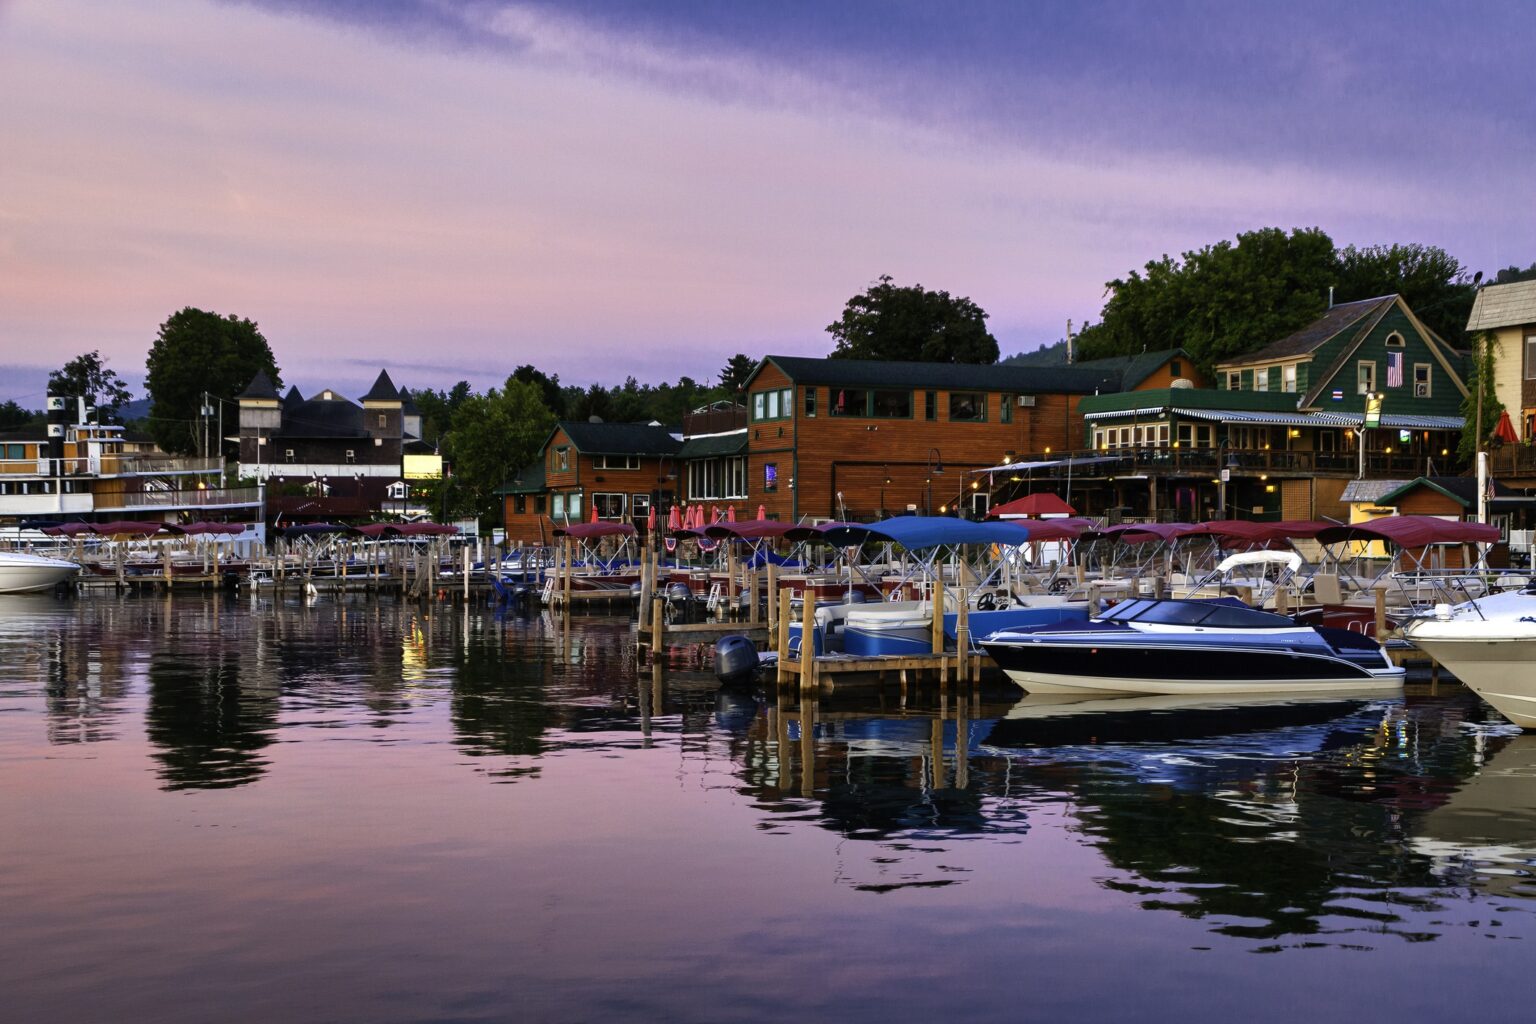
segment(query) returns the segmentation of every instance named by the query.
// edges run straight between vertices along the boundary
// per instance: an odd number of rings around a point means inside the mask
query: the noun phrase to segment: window
[[[1283,367],[1282,372],[1282,391],[1293,393],[1297,391],[1298,379],[1298,365],[1293,363]]]
[[[871,416],[885,418],[912,418],[912,395],[910,391],[876,390],[871,392]]]
[[[766,394],[761,392],[753,394],[752,418],[755,420],[762,420],[766,418]]]
[[[1007,394],[1003,394],[1000,399],[1000,421],[1005,424],[1013,422],[1013,408],[1016,403],[1022,400],[1022,395],[1019,399]]]
[[[626,504],[626,495],[622,493],[604,492],[595,492],[592,496],[592,506],[596,512],[599,519],[608,520],[620,520],[624,517]]]
[[[579,492],[568,495],[567,500],[567,514],[570,520],[579,522],[582,517],[582,494]]]
[[[936,421],[937,417],[937,392],[933,391],[925,391],[925,407],[924,418],[928,421]]]
[[[1241,371],[1229,371],[1226,376],[1228,390],[1235,391],[1242,390],[1242,376]]]
[[[387,423],[387,415],[382,413],[377,415],[377,425],[380,429],[386,427]]]
[[[1386,338],[1385,343],[1386,347],[1391,348],[1405,348],[1405,339],[1400,333],[1394,332]]]
[[[630,507],[633,518],[642,519],[649,515],[650,507],[650,495],[644,493],[630,494]]]
[[[834,394],[831,415],[836,416],[868,416],[869,398],[869,392],[862,389],[838,389]]]
[[[1376,391],[1376,363],[1372,361],[1358,361],[1357,366],[1357,393],[1361,395]]]
[[[552,518],[558,520],[564,517],[565,513],[565,494],[554,494],[551,498],[551,502]]]
[[[1264,392],[1268,391],[1269,374],[1269,368],[1256,368],[1254,371],[1254,385],[1253,390],[1257,392]]]
[[[599,456],[594,460],[595,468],[602,470],[638,470],[640,466],[640,456],[632,455],[605,455]]]
[[[556,471],[569,471],[570,465],[569,448],[566,446],[561,446],[551,450],[551,468]]]
[[[793,417],[793,388],[784,388],[766,392],[753,393],[752,417],[755,421],[783,419]]]
[[[1415,363],[1413,367],[1414,398],[1427,398],[1432,397],[1432,368],[1430,363]]]
[[[19,460],[26,458],[25,445],[21,444],[8,444],[3,446],[4,456],[6,459]]]
[[[728,458],[725,462],[726,490],[725,496],[729,498],[747,498],[747,460],[745,456]]]
[[[354,464],[356,461],[355,449],[347,449],[345,452],[344,461],[349,464]]]
[[[806,388],[804,391],[804,415],[809,418],[814,418],[817,414],[817,388]]]
[[[1175,377],[1182,375],[1181,362],[1179,359],[1172,359],[1169,365],[1170,374]]]
[[[949,397],[949,421],[984,422],[986,418],[986,395],[982,393],[964,392],[950,392]]]
[[[513,514],[518,515],[526,514],[526,495],[515,495],[513,498]]]
[[[1524,341],[1524,350],[1525,358],[1524,379],[1536,379],[1536,332],[1525,334]]]
[[[777,463],[764,463],[764,492],[775,492],[777,488]]]

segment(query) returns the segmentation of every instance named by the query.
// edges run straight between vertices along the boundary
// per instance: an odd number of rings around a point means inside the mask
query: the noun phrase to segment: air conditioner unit
[[[1017,395],[1017,405],[1020,407],[1034,407],[1036,404],[1036,395]]]
[[[1417,398],[1426,398],[1430,396],[1430,387],[1428,383],[1424,382],[1417,382],[1414,386],[1414,396]]]

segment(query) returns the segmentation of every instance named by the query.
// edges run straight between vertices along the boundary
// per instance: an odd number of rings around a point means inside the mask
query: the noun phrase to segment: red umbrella
[[[1493,432],[1494,438],[1505,443],[1517,443],[1519,438],[1512,423],[1507,410],[1503,410]]]
[[[736,511],[734,505],[732,505],[727,508],[726,520],[733,523],[737,521]]]
[[[761,521],[765,521],[767,517],[765,505],[760,504],[757,511],[757,520]]]
[[[670,507],[668,519],[668,528],[669,532],[675,532],[682,529],[682,516],[679,508],[675,503]]]
[[[647,521],[647,528],[648,532],[654,532],[657,525],[657,512],[655,506],[651,505],[648,512]]]
[[[590,522],[595,523],[599,522],[599,516],[597,507],[595,501],[591,507]]]

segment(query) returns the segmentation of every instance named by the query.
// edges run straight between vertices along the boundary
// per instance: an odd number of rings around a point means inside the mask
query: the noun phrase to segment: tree
[[[519,381],[535,384],[539,387],[545,406],[558,418],[564,418],[565,404],[564,392],[560,385],[558,375],[548,376],[529,364],[525,364],[514,369],[512,377]]]
[[[411,393],[411,397],[422,417],[422,440],[438,446],[443,436],[451,432],[456,414],[470,395],[470,386],[467,381],[460,380],[447,392],[422,389]]]
[[[1498,284],[1507,284],[1536,279],[1536,262],[1530,266],[1523,269],[1513,265],[1501,270],[1496,273],[1493,283]]]
[[[535,459],[556,418],[544,403],[539,386],[509,376],[502,390],[492,389],[484,395],[467,396],[456,417],[453,431],[445,438],[444,446],[454,468],[454,487],[448,492],[452,512],[471,512],[487,519],[499,520],[496,491],[516,470]]]
[[[50,373],[48,381],[48,394],[55,396],[86,399],[88,404],[96,406],[100,422],[114,422],[120,407],[130,401],[133,396],[115,371],[106,368],[97,349],[68,361],[61,369]]]
[[[25,409],[13,400],[8,400],[0,404],[0,430],[8,431],[43,425],[46,417],[41,413]]]
[[[1166,255],[1106,287],[1113,293],[1103,308],[1101,322],[1084,328],[1078,338],[1078,358],[1083,359],[1183,348],[1204,372],[1223,359],[1246,353],[1291,333],[1325,311],[1327,289],[1337,272],[1333,241],[1320,229],[1264,229],[1237,235],[1235,244],[1225,240],[1197,251],[1185,252],[1179,262]]]
[[[205,394],[215,400],[231,401],[250,384],[257,371],[265,371],[276,388],[281,388],[280,376],[271,348],[253,321],[187,307],[172,315],[162,325],[147,358],[146,388],[153,403],[149,420],[150,433],[165,451],[187,455],[201,448]]]
[[[1458,261],[1438,247],[1412,243],[1362,247],[1348,246],[1338,252],[1338,275],[1335,297],[1340,302],[1364,299],[1396,293],[1400,295],[1419,318],[1439,336],[1458,349],[1466,348],[1468,343],[1465,328],[1477,290]]]
[[[864,293],[849,299],[840,319],[825,328],[838,341],[831,357],[835,358],[982,364],[996,363],[999,353],[997,341],[986,329],[987,314],[967,298],[953,298],[945,291],[927,291],[920,285],[898,287],[889,275],[884,275]]]
[[[728,395],[733,396],[744,390],[747,381],[756,368],[756,361],[741,352],[732,357],[721,370],[719,376],[720,386]]]
[[[1485,448],[1505,408],[1497,397],[1495,383],[1496,378],[1495,369],[1499,346],[1496,335],[1485,331],[1474,336],[1472,340],[1474,347],[1468,393],[1462,402],[1460,410],[1464,423],[1457,451],[1459,459],[1471,462],[1480,446]],[[1481,407],[1479,410],[1479,393],[1481,393]],[[1480,420],[1481,434],[1477,431]]]

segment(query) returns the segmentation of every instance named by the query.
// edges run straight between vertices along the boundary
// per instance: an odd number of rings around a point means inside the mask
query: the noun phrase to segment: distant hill
[[[1052,345],[1044,346],[1032,352],[1017,353],[999,361],[1004,365],[1053,366],[1066,365],[1066,342],[1062,340]]]

